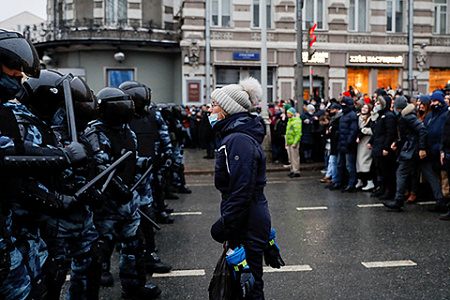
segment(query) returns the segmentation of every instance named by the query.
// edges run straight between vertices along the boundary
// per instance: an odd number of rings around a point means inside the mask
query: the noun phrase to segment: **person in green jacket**
[[[290,163],[290,170],[291,172],[287,175],[291,178],[300,177],[300,165],[299,144],[301,139],[302,133],[302,122],[300,118],[296,116],[295,108],[289,108],[286,113],[288,117],[288,122],[286,130],[286,142],[285,146],[287,150],[288,156]]]

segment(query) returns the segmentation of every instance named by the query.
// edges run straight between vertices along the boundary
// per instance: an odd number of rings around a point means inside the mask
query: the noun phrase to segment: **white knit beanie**
[[[221,88],[215,89],[211,94],[211,99],[217,102],[225,112],[231,115],[236,113],[243,112],[247,112],[261,99],[262,95],[262,88],[259,82],[255,78],[249,77],[242,80],[237,84],[233,84],[225,86]]]

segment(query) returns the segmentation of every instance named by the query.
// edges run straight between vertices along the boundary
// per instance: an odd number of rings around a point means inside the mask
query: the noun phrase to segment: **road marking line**
[[[329,208],[325,206],[317,206],[315,207],[298,207],[295,209],[299,211],[316,210],[326,210]]]
[[[195,269],[193,270],[174,270],[168,273],[160,274],[154,273],[152,277],[156,278],[159,277],[178,277],[197,276],[205,276],[205,274],[206,274],[204,269],[200,269],[196,270]]]
[[[411,266],[415,266],[418,264],[410,260],[399,260],[397,261],[385,261],[365,262],[360,262],[367,268],[374,268],[393,267],[400,267]]]
[[[263,269],[264,273],[269,273],[288,272],[295,272],[308,271],[312,271],[312,268],[308,265],[292,265],[290,266],[284,266],[279,269],[277,269],[269,267],[264,267]]]
[[[357,207],[362,208],[380,207],[383,207],[384,205],[380,203],[378,204],[361,204],[357,205]]]
[[[419,202],[416,204],[423,205],[429,205],[436,204],[436,201],[428,201],[426,202]]]
[[[191,186],[203,187],[206,186],[215,186],[214,184],[210,183],[196,183],[198,184],[193,183],[189,183],[186,185]]]
[[[174,216],[178,216],[193,215],[202,215],[202,212],[174,212],[169,215]]]

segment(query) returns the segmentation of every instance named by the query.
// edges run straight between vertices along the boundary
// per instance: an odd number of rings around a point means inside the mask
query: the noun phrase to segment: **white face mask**
[[[325,110],[326,106],[322,104],[320,106],[320,110]]]

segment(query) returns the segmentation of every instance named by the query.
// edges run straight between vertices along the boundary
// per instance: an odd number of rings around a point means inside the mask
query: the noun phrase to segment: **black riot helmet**
[[[31,77],[39,77],[40,71],[40,61],[36,50],[32,43],[26,39],[21,34],[14,32],[9,32],[4,30],[0,30],[0,63],[11,69],[20,71]]]
[[[141,111],[145,109],[145,107],[150,105],[151,101],[151,89],[145,85],[136,81],[125,81],[118,87],[127,93],[129,95],[130,95],[135,104],[135,108],[137,111]]]
[[[162,116],[165,121],[171,121],[173,117],[173,115],[171,107],[165,103],[159,103],[158,105],[157,103],[157,108],[160,112]]]
[[[95,119],[96,104],[94,100],[94,95],[84,80],[77,76],[70,74],[65,75],[53,70],[42,70],[41,74],[39,78],[27,78],[24,82],[25,92],[18,100],[32,111],[36,115],[50,124],[54,124],[53,119],[56,112],[60,109],[65,111],[65,96],[63,86],[63,81],[68,80],[69,82],[74,109],[76,124],[79,130],[83,129],[89,121]]]
[[[107,124],[112,126],[116,126],[128,123],[131,121],[134,115],[134,103],[130,95],[129,95],[122,90],[118,88],[112,87],[106,87],[101,90],[97,93],[97,97],[99,105],[99,119]]]
[[[168,103],[169,108],[170,107],[175,118],[180,121],[183,121],[187,119],[187,113],[185,109],[181,107],[181,105],[173,103]]]

